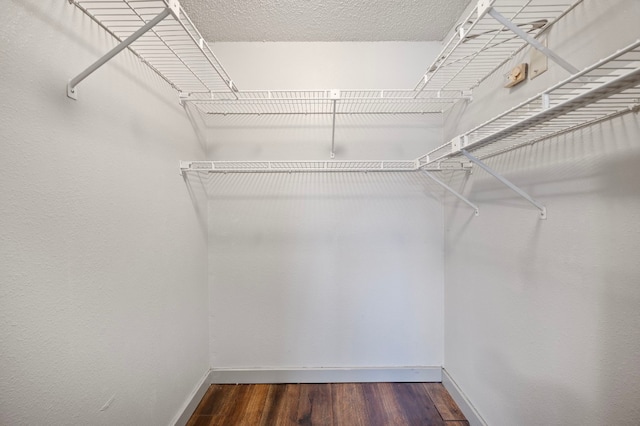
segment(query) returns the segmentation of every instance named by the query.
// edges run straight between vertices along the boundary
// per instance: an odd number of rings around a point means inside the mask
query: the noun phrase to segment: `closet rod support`
[[[530,45],[541,52],[546,56],[555,62],[571,74],[577,74],[579,70],[534,38],[501,14],[492,7],[489,7],[486,12],[493,18],[499,22],[525,41]]]
[[[465,197],[456,191],[448,185],[428,172],[423,170],[423,173],[430,178],[439,185],[456,197],[474,209],[474,215],[479,217],[479,210],[478,206],[470,201]]]
[[[152,28],[171,14],[171,10],[168,6],[158,15],[124,40],[75,77],[68,82],[67,89],[67,96],[72,99],[77,100],[77,93],[76,89],[77,85],[111,59],[120,52],[126,48]]]
[[[470,153],[463,149],[461,152],[464,155],[472,162],[477,165],[485,171],[533,205],[540,210],[540,219],[544,220],[547,219],[546,211],[546,207],[508,180],[492,169],[487,165],[477,158],[470,154]]]
[[[333,114],[332,125],[332,138],[331,147],[330,158],[333,159],[335,158],[335,133],[336,113],[336,106],[337,100],[333,98],[333,111],[332,116]]]

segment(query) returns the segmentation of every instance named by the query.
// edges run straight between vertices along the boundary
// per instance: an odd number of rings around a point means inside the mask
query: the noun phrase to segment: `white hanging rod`
[[[188,172],[229,173],[290,173],[321,172],[415,172],[420,170],[418,163],[414,160],[383,161],[373,160],[324,160],[320,161],[307,160],[303,161],[180,161],[180,170],[181,174]],[[426,171],[454,171],[458,170],[469,171],[472,163],[465,161],[444,163],[430,166]]]
[[[253,112],[249,111],[237,112],[233,111],[215,112],[206,112],[207,115],[230,116],[264,116],[285,115],[289,116],[304,115],[334,115],[333,111],[291,111],[287,110],[278,112],[260,111]],[[437,114],[441,114],[444,110],[427,111],[429,110],[401,111],[375,111],[367,110],[355,111],[340,111],[335,112],[335,116],[348,115],[416,115]]]
[[[420,96],[416,99],[416,91],[408,89],[341,89],[336,94],[336,89],[328,90],[315,90],[311,89],[293,90],[281,89],[279,90],[235,90],[236,96],[230,97],[229,91],[212,91],[183,93],[180,98],[184,101],[195,101],[208,102],[242,100],[326,100],[340,99],[344,101],[353,99],[388,100],[405,100],[410,101],[430,99],[434,100],[441,99],[470,99],[470,93],[460,90],[448,90],[444,91],[432,90],[424,90],[420,92]]]
[[[232,99],[228,93],[213,92],[209,93],[205,92],[181,94],[181,102],[194,104],[201,113],[213,115],[236,115],[315,114],[341,115],[346,114],[417,114],[440,113],[462,99],[469,99],[469,95],[461,91],[426,91],[416,98],[415,91],[409,90],[279,90],[275,91],[236,91]]]

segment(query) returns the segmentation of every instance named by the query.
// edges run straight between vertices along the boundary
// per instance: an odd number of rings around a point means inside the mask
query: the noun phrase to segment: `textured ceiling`
[[[208,42],[231,41],[441,41],[470,1],[468,0],[196,0],[180,0],[184,9]]]

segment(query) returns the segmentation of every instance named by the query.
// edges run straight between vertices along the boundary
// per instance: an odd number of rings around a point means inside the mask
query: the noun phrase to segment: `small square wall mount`
[[[478,18],[479,18],[485,15],[493,5],[494,1],[496,0],[478,0],[477,4],[477,8]]]
[[[67,97],[74,100],[77,100],[77,87],[73,87],[72,88],[71,83],[70,81],[67,85]]]
[[[341,98],[341,91],[337,89],[333,89],[329,91],[329,99],[332,100],[337,100]]]
[[[530,58],[529,77],[531,81],[548,70],[548,58],[545,54],[541,52],[536,49],[531,49]],[[546,47],[548,47],[548,42],[546,37],[545,37],[539,41]]]
[[[179,0],[168,0],[168,5],[170,9],[174,16],[178,19],[180,18],[180,4]]]
[[[457,136],[450,141],[451,148],[451,152],[453,153],[457,153],[458,152],[464,148],[466,144],[466,137],[468,136],[463,135],[459,135],[461,136]]]

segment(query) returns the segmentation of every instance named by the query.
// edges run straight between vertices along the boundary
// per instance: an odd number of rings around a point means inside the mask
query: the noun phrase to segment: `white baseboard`
[[[211,383],[211,370],[208,370],[200,380],[183,405],[181,409],[170,424],[176,426],[182,426],[186,425],[192,415],[205,394]]]
[[[355,367],[353,368],[301,368],[279,369],[232,369],[214,368],[211,372],[212,383],[222,384],[239,383],[334,383],[357,382],[440,382],[442,378],[442,367],[389,367],[363,368]]]
[[[442,383],[461,410],[469,422],[470,426],[487,426],[487,424],[478,412],[447,371],[443,367],[442,372]]]
[[[185,426],[211,384],[262,383],[337,383],[360,382],[439,382],[443,381],[443,371],[441,367],[387,367],[365,368],[355,367],[353,368],[300,368],[278,369],[231,369],[215,368],[208,371],[198,383],[171,424],[177,426]],[[485,426],[485,423],[476,423]],[[461,405],[464,413],[469,418]]]

